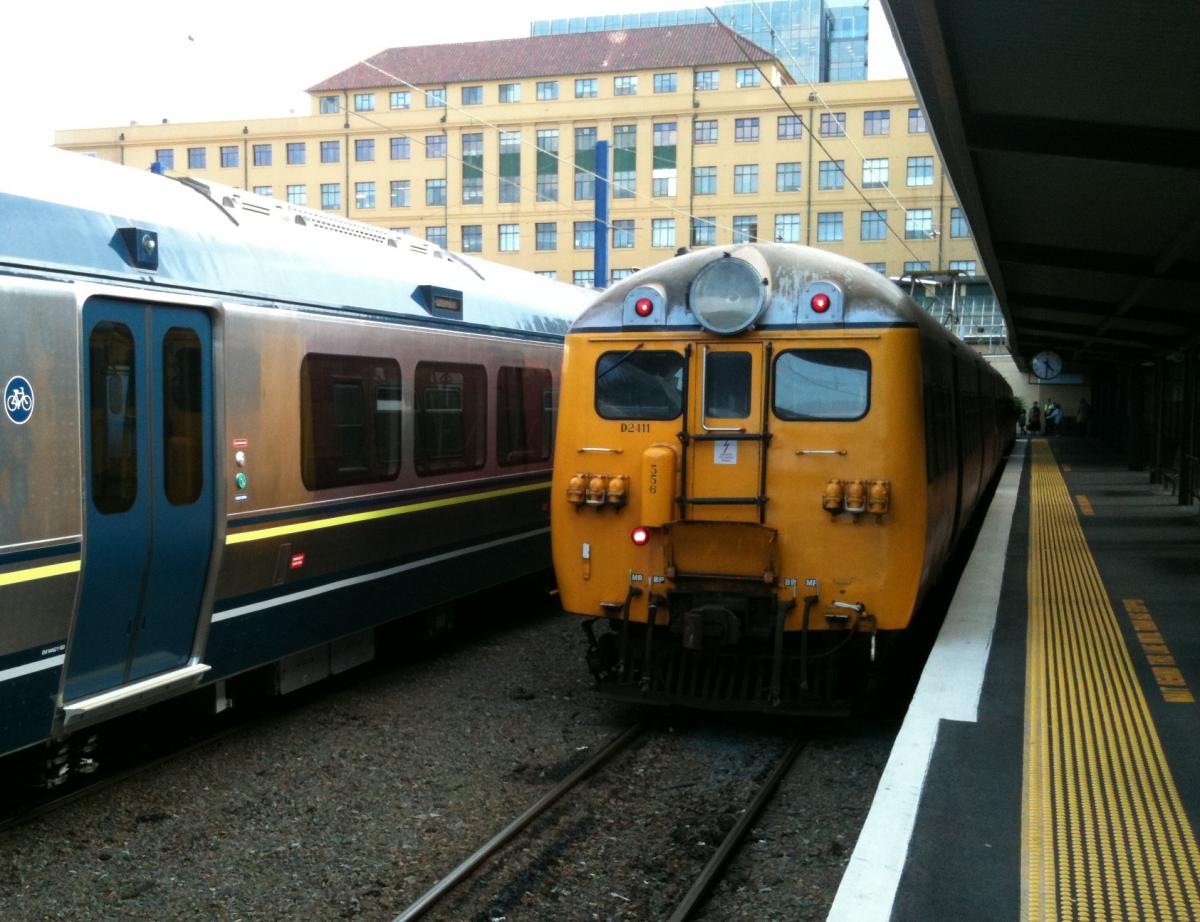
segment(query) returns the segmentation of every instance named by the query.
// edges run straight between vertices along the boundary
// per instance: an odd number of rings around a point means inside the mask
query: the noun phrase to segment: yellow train
[[[564,610],[588,619],[588,664],[602,691],[615,698],[718,709],[824,714],[847,706],[880,647],[903,632],[957,544],[1014,436],[1011,389],[981,357],[935,322],[892,282],[858,263],[818,250],[791,245],[745,244],[687,253],[632,276],[604,292],[574,324],[567,335],[551,507],[554,562]]]

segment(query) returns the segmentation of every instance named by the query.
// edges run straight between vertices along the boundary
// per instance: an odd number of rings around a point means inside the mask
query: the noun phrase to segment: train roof
[[[572,332],[622,329],[628,295],[646,285],[659,286],[665,295],[665,327],[678,330],[701,327],[690,308],[688,298],[693,278],[709,263],[729,256],[749,262],[766,281],[766,300],[758,328],[794,328],[802,324],[801,299],[807,307],[807,294],[822,283],[833,283],[845,297],[837,326],[926,326],[940,328],[918,304],[889,279],[851,259],[819,249],[790,244],[758,243],[709,247],[683,254],[633,274],[602,293],[572,326]]]
[[[189,179],[180,180],[50,148],[0,153],[0,270],[46,272],[336,311],[375,314],[559,337],[592,297],[591,292],[502,265],[453,253],[423,240],[223,186]],[[156,232],[156,269],[139,266],[126,228]],[[461,293],[461,312],[436,310],[432,294]]]

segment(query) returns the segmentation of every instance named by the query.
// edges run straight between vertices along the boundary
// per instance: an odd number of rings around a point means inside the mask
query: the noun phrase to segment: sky
[[[391,0],[342,0],[309,13],[292,0],[207,0],[199,4],[121,0],[38,0],[10,3],[0,33],[0,84],[5,100],[5,124],[35,145],[52,144],[54,130],[156,123],[282,117],[311,111],[304,89],[386,48],[527,36],[532,20],[571,16],[694,8],[705,5],[697,0],[446,0],[430,4],[407,4]],[[889,31],[876,0],[871,0],[871,76],[903,76],[904,70],[890,41],[875,42]]]

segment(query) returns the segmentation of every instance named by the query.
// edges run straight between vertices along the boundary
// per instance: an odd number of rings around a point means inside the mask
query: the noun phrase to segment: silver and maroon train
[[[153,175],[61,151],[0,155],[0,379],[4,387],[0,429],[0,756],[53,740],[57,746],[108,717],[205,685],[272,663],[283,691],[372,657],[376,626],[549,565],[548,489],[562,339],[568,324],[590,298],[583,290],[445,251],[421,240],[217,186]]]

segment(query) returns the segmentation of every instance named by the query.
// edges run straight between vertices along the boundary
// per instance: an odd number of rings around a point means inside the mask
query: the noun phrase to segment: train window
[[[422,362],[417,365],[415,375],[416,409],[416,441],[414,451],[414,465],[418,474],[424,476],[441,473],[480,469],[485,460],[486,422],[486,371],[482,366],[461,364]]]
[[[204,441],[203,430],[202,355],[199,335],[192,329],[175,327],[168,330],[163,338],[163,419],[164,491],[169,503],[179,506],[192,504],[200,497],[203,486],[203,461]]]
[[[852,349],[806,349],[781,352],[775,363],[774,382],[774,411],[779,418],[787,420],[855,420],[864,416],[868,410],[870,393],[870,358],[864,351]]]
[[[500,465],[506,466],[548,460],[551,453],[553,430],[553,392],[552,377],[549,370],[540,368],[501,367],[498,372],[496,400],[497,428],[497,459]]]
[[[137,422],[135,357],[133,337],[128,327],[121,323],[101,322],[94,327],[89,337],[91,458],[92,500],[97,510],[104,514],[122,513],[132,508],[137,492]]]
[[[750,415],[750,403],[752,358],[749,352],[722,351],[707,353],[705,367],[705,418],[744,419]]]
[[[678,418],[682,409],[684,382],[684,357],[679,351],[645,350],[639,348],[630,351],[608,352],[601,355],[596,366],[595,405],[598,415],[607,419],[668,420]]]
[[[357,356],[310,354],[305,356],[301,368],[301,471],[304,484],[310,491],[365,483],[395,480],[400,470],[401,421],[401,386],[399,364],[392,359]]]

